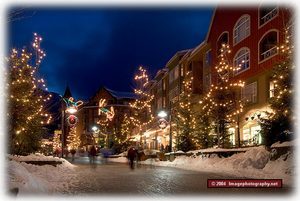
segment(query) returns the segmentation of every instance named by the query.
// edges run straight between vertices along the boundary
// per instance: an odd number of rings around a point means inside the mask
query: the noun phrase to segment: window
[[[275,97],[274,96],[275,85],[274,81],[270,81],[269,84],[269,98]]]
[[[269,58],[274,55],[277,54],[277,44],[278,42],[277,31],[270,31],[262,38],[259,44],[259,57],[260,61],[262,61]]]
[[[253,83],[247,85],[243,88],[241,89],[241,93],[242,101],[246,103],[256,103],[257,101],[257,82],[253,82]]]
[[[163,84],[163,90],[166,90],[166,80],[164,79],[162,80]]]
[[[159,111],[162,107],[162,98],[160,96],[157,101],[157,108]]]
[[[262,138],[260,133],[261,127],[258,125],[253,125],[255,126],[248,127],[244,127],[243,130],[243,140],[245,145],[261,144],[262,142]]]
[[[190,72],[192,71],[192,63],[189,63],[187,71]]]
[[[184,75],[184,70],[183,65],[181,65],[180,70],[180,76],[183,77]]]
[[[271,20],[276,16],[278,12],[278,8],[276,7],[262,7],[261,9],[260,7],[259,14],[259,25],[261,26],[265,24]]]
[[[252,144],[261,144],[262,142],[262,138],[260,133],[261,127],[260,125],[256,125],[258,126],[253,126],[250,128],[251,132]]]
[[[160,80],[157,85],[158,92],[159,91],[163,90],[162,89],[162,80]]]
[[[178,99],[179,93],[179,89],[178,84],[177,86],[170,90],[169,93],[169,101],[170,99],[173,103],[177,101]]]
[[[233,145],[235,145],[235,128],[229,128],[228,130],[230,139],[230,143]]]
[[[248,128],[244,129],[243,130],[243,138],[244,144],[249,145],[250,143],[250,129]]]
[[[179,69],[177,65],[175,68],[170,71],[169,76],[169,82],[170,84],[179,77]]]
[[[234,65],[236,68],[240,68],[235,72],[238,73],[239,73],[245,70],[250,68],[250,52],[248,48],[242,48],[242,49],[238,51],[238,52],[234,58]]]
[[[162,100],[163,100],[162,105],[163,108],[166,108],[166,97],[163,97]]]
[[[204,66],[207,67],[207,68],[211,66],[212,62],[211,50],[208,50],[205,54],[204,62]]]
[[[250,35],[250,16],[248,15],[244,15],[238,20],[234,28],[234,32],[233,30],[234,35],[233,40],[235,45],[236,44],[238,43]]]
[[[228,44],[229,40],[228,39],[228,32],[223,32],[220,36],[217,42],[217,52],[219,56],[221,53],[221,49],[223,44]]]

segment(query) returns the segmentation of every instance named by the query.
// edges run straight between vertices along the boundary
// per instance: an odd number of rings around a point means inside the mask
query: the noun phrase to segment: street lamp
[[[66,109],[66,112],[71,114],[75,114],[77,112],[77,108],[73,107],[70,107]]]
[[[97,126],[93,126],[92,129],[93,133],[92,137],[93,135],[93,145],[95,145],[95,140],[96,142],[95,138],[98,137],[98,134],[100,130],[99,129]]]
[[[162,110],[163,111],[161,111],[158,113],[158,117],[164,118],[167,117],[167,113],[166,112]]]
[[[172,138],[171,123],[171,114],[169,115],[170,117],[169,116],[169,121],[168,121],[164,118],[168,116],[167,112],[166,112],[163,110],[162,110],[158,113],[158,117],[162,118],[160,119],[159,120],[159,124],[160,128],[165,128],[168,122],[170,127],[169,130],[170,128],[169,137],[169,149],[168,151],[172,152]]]
[[[73,97],[65,98],[61,96],[63,101],[64,101],[66,105],[66,109],[65,110],[63,106],[62,109],[62,151],[61,156],[63,159],[64,150],[65,126],[65,113],[66,113],[70,114],[69,118],[70,117],[72,116],[72,121],[72,125],[74,125],[78,122],[76,120],[77,118],[74,114],[78,111],[78,107],[82,105],[83,103],[84,102],[80,101],[75,102]],[[69,119],[68,117],[68,121]],[[74,120],[76,121],[73,121]]]
[[[98,129],[99,130],[97,126],[93,126],[92,129],[94,133],[98,133]]]

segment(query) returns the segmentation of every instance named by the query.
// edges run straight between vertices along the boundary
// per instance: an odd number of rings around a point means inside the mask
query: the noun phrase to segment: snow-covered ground
[[[39,194],[49,194],[68,190],[68,186],[74,182],[74,177],[76,177],[76,173],[74,170],[75,166],[68,162],[67,160],[56,157],[48,156],[44,156],[40,154],[34,154],[27,156],[8,156],[8,162],[7,166],[8,174],[8,189],[18,188],[19,190],[18,195],[30,193]],[[20,161],[60,161],[63,163],[57,166],[47,165],[40,166],[38,165],[28,164]]]
[[[200,152],[198,151],[191,152],[194,154],[190,156],[181,155],[176,157],[175,161],[160,161],[157,159],[149,159],[140,163],[161,166],[167,166],[197,171],[202,171],[220,173],[232,175],[249,178],[262,178],[266,179],[270,178],[279,179],[283,179],[284,185],[288,185],[292,186],[292,179],[295,175],[295,163],[294,154],[290,152],[273,161],[269,160],[271,153],[266,150],[263,146],[251,148],[244,153],[234,154],[233,156],[226,158],[220,158],[214,154],[210,155],[210,157],[198,156],[194,153]],[[14,156],[8,155],[7,158],[8,182],[8,189],[18,188],[19,190],[18,196],[28,193],[41,194],[68,193],[69,187],[78,185],[74,167],[76,167],[64,159],[50,156],[44,156],[39,154],[26,156]],[[20,161],[59,161],[63,163],[55,167],[51,165],[44,165],[42,166],[29,164]],[[128,161],[124,154],[120,154],[120,157],[116,158],[109,158],[109,161],[127,163]]]
[[[284,185],[292,186],[292,179],[295,175],[295,165],[294,154],[289,152],[281,157],[274,161],[269,160],[271,153],[265,150],[264,146],[259,146],[261,147],[247,148],[246,153],[241,153],[235,154],[230,157],[226,158],[221,158],[214,154],[209,157],[198,156],[194,153],[199,153],[199,150],[193,151],[194,154],[192,156],[176,156],[175,160],[171,162],[169,161],[160,161],[157,159],[149,159],[140,163],[144,164],[154,165],[161,166],[166,166],[180,168],[190,170],[198,171],[215,172],[238,176],[242,177],[253,178],[276,179],[283,179]],[[127,158],[123,157],[109,159],[112,161],[117,162],[127,162]],[[210,151],[216,151],[216,149],[210,149]]]

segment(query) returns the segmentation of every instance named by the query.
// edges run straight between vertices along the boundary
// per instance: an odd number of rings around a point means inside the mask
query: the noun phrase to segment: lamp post
[[[171,114],[169,114],[169,123],[170,128],[169,137],[169,150],[167,151],[172,152],[172,137],[171,122]],[[165,119],[166,116],[167,118],[168,114],[163,110],[158,113],[158,117],[162,118],[160,120],[160,125],[162,124],[166,124],[164,123],[167,122]],[[161,125],[160,127],[162,128]],[[162,120],[164,121],[161,121]]]
[[[65,119],[66,113],[71,114],[75,114],[78,110],[76,104],[75,106],[73,105],[69,106],[67,103],[67,107],[65,110],[63,106],[62,108],[62,123],[61,121],[62,125],[62,150],[61,157],[63,158],[65,143],[64,144],[65,132]]]
[[[97,126],[93,126],[92,128],[93,134],[93,145],[95,145],[95,138],[97,137],[100,130],[99,129]]]

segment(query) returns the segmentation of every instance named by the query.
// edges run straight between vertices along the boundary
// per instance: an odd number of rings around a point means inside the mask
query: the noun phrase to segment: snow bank
[[[267,163],[269,160],[269,152],[262,146],[258,147],[256,147],[249,150],[244,153],[236,154],[231,157],[224,159],[224,162],[222,163],[230,163],[232,164],[232,168],[236,169],[247,168],[253,168],[260,169],[264,168]]]
[[[24,193],[28,192],[33,193],[48,193],[52,190],[49,186],[48,182],[42,179],[37,177],[33,174],[32,174],[23,166],[18,162],[14,161],[9,161],[9,181],[10,181],[8,185],[9,189],[15,188],[19,188],[19,193]]]
[[[75,166],[68,162],[67,160],[55,157],[50,156],[46,156],[39,154],[33,154],[28,156],[16,156],[8,155],[7,158],[9,159],[7,164],[8,172],[8,185],[9,189],[18,188],[19,190],[18,195],[23,194],[34,194],[38,193],[43,194],[47,194],[58,193],[62,191],[67,192],[70,186],[76,182],[76,174],[74,168]],[[51,165],[45,165],[41,166],[37,165],[29,164],[21,161],[59,161],[63,162],[55,167]]]
[[[288,141],[281,143],[279,141],[271,145],[271,148],[282,147],[291,147],[295,146],[296,142],[296,140],[292,140],[294,141]]]
[[[283,179],[283,183],[286,185],[290,185],[293,177],[295,168],[293,162],[294,162],[292,153],[287,154],[274,161],[269,160],[270,156],[270,152],[267,151],[264,146],[257,147],[247,148],[248,152],[235,154],[230,157],[226,158],[221,158],[216,154],[211,154],[210,156],[200,155],[196,155],[200,150],[190,151],[195,154],[191,156],[180,155],[182,156],[176,156],[175,160],[171,162],[169,161],[162,161],[150,159],[141,162],[142,164],[175,167],[184,169],[189,170],[211,172],[231,175],[236,177],[247,178],[254,178],[277,179]],[[127,158],[121,157],[119,158],[113,159],[118,162],[127,162]]]

